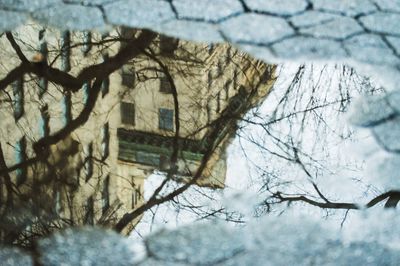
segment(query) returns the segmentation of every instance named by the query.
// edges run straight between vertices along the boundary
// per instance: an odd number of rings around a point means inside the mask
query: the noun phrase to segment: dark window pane
[[[109,76],[105,77],[103,81],[101,86],[102,96],[103,97],[108,94],[109,90],[110,82]],[[102,56],[103,58],[103,62],[108,60],[109,58],[109,57],[108,53],[104,53]]]
[[[230,88],[232,84],[232,82],[233,81],[229,80],[225,83],[224,87],[225,91],[225,101],[228,101],[229,100]]]
[[[215,49],[215,46],[213,44],[209,44],[211,45],[208,45],[208,51],[209,55],[211,55]]]
[[[138,187],[136,189],[136,194],[135,192],[136,196],[135,194],[136,197],[135,202],[136,200],[136,204],[140,201],[141,197],[141,187],[139,184]]]
[[[45,30],[43,29],[39,31],[39,37],[38,35],[39,43],[39,51],[42,57],[40,61],[42,61],[47,64],[48,48],[47,43],[44,37],[45,37]]]
[[[63,110],[64,124],[68,124],[72,119],[72,114],[71,109],[72,107],[71,96],[70,92],[65,92],[65,94],[63,98]]]
[[[102,213],[104,214],[108,209],[110,205],[109,192],[109,190],[110,176],[107,176],[104,181],[103,185],[102,194]]]
[[[16,144],[15,150],[16,154],[16,163],[23,163],[26,159],[26,141],[25,137],[22,137]],[[16,180],[16,185],[18,186],[22,184],[26,181],[27,174],[26,167],[21,167],[16,170],[16,175],[17,179]]]
[[[136,188],[136,186],[133,182],[133,185],[132,190],[133,188],[132,197],[132,206],[131,206],[133,210],[136,207],[140,200],[142,195],[141,194],[141,187],[139,184]]]
[[[90,84],[87,82],[85,82],[82,87],[83,92],[83,96],[84,104],[86,104],[88,100],[89,94]]]
[[[132,206],[131,206],[133,210],[135,208],[136,204],[136,191],[134,187],[132,194]]]
[[[173,110],[161,108],[159,110],[159,128],[164,130],[168,130],[172,131],[174,129],[173,120]]]
[[[39,80],[38,84],[39,86],[39,97],[42,97],[47,90],[48,86],[48,82],[47,78],[41,77]]]
[[[104,160],[108,157],[109,153],[109,137],[110,139],[109,132],[109,124],[107,123],[103,126],[102,131],[102,141],[101,145],[102,155],[102,159]]]
[[[86,205],[85,207],[86,211],[84,219],[84,224],[94,225],[94,203],[93,196],[90,196],[87,200]]]
[[[93,145],[94,144],[90,143],[84,148],[85,159],[84,168],[85,172],[86,182],[92,177],[93,173]]]
[[[54,194],[53,196],[55,200],[55,202],[54,209],[55,213],[59,214],[61,213],[62,203],[61,194],[59,190],[57,190]]]
[[[104,97],[108,94],[109,90],[110,82],[108,75],[103,81],[101,86],[102,96],[103,97]]]
[[[220,100],[221,96],[221,94],[220,90],[217,94],[216,100],[217,102],[216,112],[219,113],[221,108],[220,104],[221,98]]]
[[[163,76],[162,78],[161,76],[160,83],[160,92],[165,93],[172,93],[172,88],[171,84],[168,79],[167,77]]]
[[[86,30],[83,34],[83,45],[81,49],[84,55],[86,56],[91,49],[92,48],[91,41],[91,32],[87,31]]]
[[[40,52],[44,57],[45,58],[46,58],[48,53],[48,49],[47,42],[43,40],[40,40],[39,48]]]
[[[136,154],[136,162],[144,164],[158,167],[160,163],[160,155],[158,154],[150,153],[141,151],[137,151]]]
[[[122,85],[129,87],[133,87],[135,82],[135,73],[134,69],[128,66],[123,66],[121,69],[121,76],[122,80],[121,81]]]
[[[165,171],[169,170],[169,169],[171,165],[171,163],[170,156],[168,156],[163,154],[161,155],[160,156],[160,160],[159,169],[163,171]]]
[[[70,32],[68,31],[64,31],[61,35],[61,70],[64,71],[68,72],[71,68],[70,63]]]
[[[179,43],[178,39],[168,37],[164,36],[161,36],[160,39],[160,50],[161,54],[168,56],[173,55],[175,50],[178,48],[178,43]]]
[[[46,105],[42,107],[40,111],[41,111],[40,131],[40,133],[41,137],[45,137],[48,136],[50,132],[49,123],[50,118],[48,112],[48,106]]]
[[[121,102],[121,121],[123,124],[134,125],[135,123],[135,111],[134,104],[132,103],[125,102]]]
[[[24,94],[23,81],[23,77],[17,79],[12,85],[14,97],[13,105],[14,109],[14,117],[16,121],[20,119],[23,116],[24,112]]]

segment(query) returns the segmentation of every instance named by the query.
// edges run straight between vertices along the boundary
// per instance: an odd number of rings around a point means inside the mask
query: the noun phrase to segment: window
[[[220,111],[221,107],[220,103],[221,99],[221,93],[220,90],[217,94],[216,100],[217,108],[216,106],[216,111],[218,114],[221,110]]]
[[[106,76],[102,82],[101,87],[102,97],[106,96],[107,95],[109,91],[110,81],[109,76],[107,76],[107,78]],[[109,58],[109,57],[108,53],[104,53],[102,56],[103,58],[103,62],[108,60]]]
[[[213,44],[209,44],[211,45],[208,45],[208,51],[209,55],[211,55],[215,49],[215,46]]]
[[[102,212],[103,214],[108,210],[110,206],[109,191],[110,176],[108,175],[105,179],[103,183],[102,196]]]
[[[232,80],[228,80],[225,84],[224,86],[225,92],[225,101],[228,101],[229,99],[230,88],[232,83]]]
[[[158,154],[145,152],[143,151],[137,151],[136,154],[136,162],[143,164],[154,166],[159,166],[160,162],[160,155]]]
[[[72,105],[71,98],[71,94],[68,90],[67,92],[65,92],[63,99],[63,113],[64,123],[65,125],[69,123],[72,119],[71,106]]]
[[[110,80],[108,76],[102,81],[101,87],[102,95],[102,97],[105,97],[108,93],[109,92]]]
[[[48,54],[48,48],[47,43],[44,38],[44,30],[41,30],[39,33],[39,49],[40,53],[45,57],[43,58],[46,58]]]
[[[59,190],[58,189],[55,193],[54,197],[55,199],[55,205],[54,207],[55,213],[60,214],[62,206],[61,194]]]
[[[169,156],[162,154],[160,155],[159,164],[159,169],[162,171],[166,171],[170,169],[171,165],[171,163],[170,156]]]
[[[41,98],[47,90],[48,86],[48,82],[47,78],[42,77],[40,78],[39,79],[38,85],[39,87],[39,97]]]
[[[40,130],[40,136],[43,137],[44,137],[48,136],[50,132],[49,123],[50,118],[48,112],[48,108],[47,104],[43,106],[40,111],[41,113]]]
[[[2,205],[6,202],[4,200],[6,196],[3,189],[3,181],[4,180],[0,179],[0,205],[3,206],[5,205]]]
[[[162,76],[160,79],[160,92],[165,93],[172,93],[172,86],[170,82],[166,76]]]
[[[213,74],[211,70],[210,70],[207,75],[207,81],[208,89],[210,90],[212,86],[213,80]]]
[[[134,69],[128,66],[123,66],[121,69],[121,84],[128,87],[133,87],[135,82],[135,73]]]
[[[68,31],[63,31],[61,35],[61,59],[61,70],[66,72],[70,71],[71,68],[70,63],[70,32]]]
[[[107,123],[102,127],[101,136],[102,141],[101,145],[102,159],[105,160],[109,155],[109,138],[110,140],[109,131],[109,124]]]
[[[89,93],[90,86],[89,82],[85,82],[82,87],[83,95],[83,99],[85,105],[88,101]]]
[[[93,143],[90,143],[84,147],[85,160],[84,161],[85,180],[86,182],[92,177],[93,173]]]
[[[18,79],[13,83],[12,84],[14,98],[13,105],[14,111],[14,115],[15,121],[17,121],[23,116],[24,112],[24,94],[23,81],[23,77],[22,77]]]
[[[42,54],[44,58],[46,63],[47,63],[47,58],[48,50],[47,43],[44,38],[45,30],[40,30],[39,33],[39,50],[41,54]],[[45,92],[47,91],[48,85],[48,80],[45,78],[40,76],[38,84],[39,86],[39,97],[42,97]]]
[[[141,199],[141,187],[139,184],[136,188],[136,186],[134,182],[132,184],[133,189],[132,196],[132,206],[131,206],[133,210],[136,206],[137,206]]]
[[[173,110],[161,108],[159,110],[159,129],[173,131],[174,127],[173,122]]]
[[[178,48],[178,43],[179,43],[178,39],[168,37],[164,36],[161,36],[160,39],[160,50],[161,54],[166,55],[173,55],[175,50]]]
[[[25,161],[27,156],[26,155],[26,141],[25,137],[22,137],[16,144],[15,148],[16,156],[16,164],[21,163]],[[27,177],[26,175],[27,175],[26,167],[21,167],[16,170],[16,185],[19,186],[25,182]]]
[[[85,208],[86,210],[86,211],[84,219],[84,224],[94,225],[94,203],[93,196],[91,196],[87,199],[86,204]]]
[[[91,42],[91,32],[87,31],[83,32],[83,43],[84,43],[81,49],[83,54],[86,56],[88,54],[92,47]]]
[[[238,76],[239,74],[237,69],[235,69],[233,75],[233,82],[232,80],[233,84],[233,90],[237,90],[238,84]]]
[[[231,47],[229,47],[226,52],[225,59],[225,64],[229,64],[229,63],[233,56],[232,55]]]
[[[220,59],[217,64],[217,77],[221,77],[219,76],[223,75],[224,68],[223,61]]]
[[[125,102],[121,102],[121,122],[124,124],[131,125],[135,125],[135,108],[133,103]]]

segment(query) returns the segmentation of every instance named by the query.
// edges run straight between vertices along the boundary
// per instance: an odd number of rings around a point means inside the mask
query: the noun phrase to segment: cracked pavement
[[[267,62],[274,63],[301,61],[344,62],[373,77],[388,90],[399,90],[400,76],[400,0],[199,0],[195,2],[191,0],[7,0],[0,0],[0,32],[11,30],[32,20],[48,26],[78,31],[96,29],[102,31],[107,31],[114,26],[126,26],[136,28],[147,28],[171,36],[188,40],[211,43],[220,42],[230,42],[245,51]],[[382,175],[397,181],[400,161],[400,143],[398,139],[400,132],[400,111],[398,105],[400,93],[395,91],[383,97],[361,100],[354,108],[355,117],[350,117],[350,122],[357,126],[370,128],[381,147],[393,155],[381,162]],[[387,250],[372,249],[376,251],[375,258],[383,260],[376,264],[395,265],[398,260],[397,253],[389,254]],[[180,250],[168,250],[160,237],[149,241],[157,250],[165,247],[166,261],[175,255],[182,255]],[[0,249],[0,259],[14,263],[15,251]],[[31,265],[30,259],[28,255],[17,257],[26,265]],[[142,265],[157,265],[166,263],[149,259]],[[354,258],[350,256],[342,256],[344,262],[354,262]],[[234,254],[240,247],[223,250],[229,254]],[[339,245],[336,250],[340,255],[350,249],[344,249]],[[213,232],[211,227],[204,229],[204,233]],[[243,262],[255,256],[249,256],[243,256]],[[184,243],[188,250],[193,254],[191,247]],[[176,260],[170,265],[180,265]],[[360,261],[358,265],[364,265],[366,261]],[[195,248],[202,258],[206,257]],[[327,254],[327,262],[332,260]],[[392,178],[391,173],[397,174]]]
[[[198,0],[195,5],[191,0],[48,0],[0,0],[0,32],[13,29],[31,20],[61,29],[80,30],[98,29],[103,32],[114,26],[124,26],[150,29],[171,36],[189,40],[204,42],[229,42],[259,58],[271,63],[279,63],[287,61],[323,61],[344,62],[377,79],[388,89],[395,89],[400,80],[400,26],[400,0],[268,0]]]

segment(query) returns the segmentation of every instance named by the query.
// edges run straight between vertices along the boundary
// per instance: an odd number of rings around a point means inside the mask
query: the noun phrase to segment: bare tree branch
[[[123,66],[127,62],[141,53],[142,50],[148,46],[155,37],[157,35],[151,31],[143,30],[142,34],[137,38],[132,40],[113,57],[110,58],[101,63],[89,66],[85,68],[75,77],[65,72],[41,63],[36,63],[27,61],[23,61],[19,66],[10,71],[8,75],[0,81],[0,90],[4,90],[9,85],[22,75],[26,73],[31,73],[41,77],[45,77],[50,81],[63,86],[65,90],[77,91],[82,87],[84,83],[88,82],[96,78],[102,79]]]
[[[23,63],[28,63],[29,61],[23,53],[21,49],[17,43],[16,42],[11,32],[6,32],[6,36],[10,43],[13,48],[17,54],[19,58],[22,62]]]

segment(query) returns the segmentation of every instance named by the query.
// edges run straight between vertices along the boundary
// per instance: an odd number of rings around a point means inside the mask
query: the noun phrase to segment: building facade
[[[56,228],[68,225],[97,224],[112,226],[126,213],[143,205],[144,180],[155,171],[166,177],[187,183],[195,174],[212,141],[219,140],[196,184],[216,188],[223,188],[226,174],[226,158],[225,149],[235,132],[235,126],[243,113],[264,99],[272,87],[274,79],[274,67],[255,60],[226,44],[208,46],[157,36],[148,48],[102,81],[101,90],[87,119],[75,130],[56,144],[50,146],[46,156],[38,158],[33,148],[34,143],[74,124],[89,107],[92,85],[89,79],[78,92],[73,92],[44,78],[25,73],[0,93],[0,129],[3,164],[0,160],[3,175],[8,177],[13,186],[6,185],[7,177],[1,183],[2,219],[2,238],[13,237],[6,231],[13,227],[14,233],[23,232],[22,237],[28,238],[38,232],[45,232],[45,227]],[[124,40],[135,37],[140,32],[133,30],[117,29],[105,34],[90,32],[60,32],[31,24],[12,32],[16,42],[29,60],[50,65],[74,76],[87,67],[104,62],[116,55],[124,45]],[[0,72],[3,78],[21,62],[8,39],[4,36],[0,39],[2,64]],[[124,229],[124,233],[129,233],[137,223],[137,219]],[[21,210],[17,214],[9,215],[10,205],[15,210]],[[173,154],[176,149],[177,157],[174,164]],[[3,171],[16,165],[15,170]],[[22,218],[25,222],[18,224]],[[244,100],[247,105],[242,107]]]

